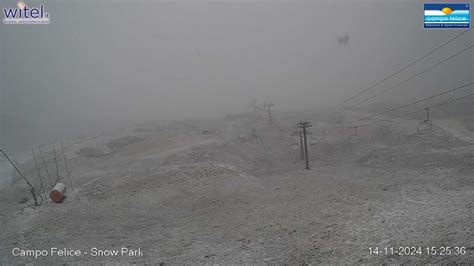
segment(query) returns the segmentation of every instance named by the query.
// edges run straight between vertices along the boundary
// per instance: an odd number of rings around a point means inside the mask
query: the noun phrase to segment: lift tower
[[[270,109],[273,105],[273,103],[271,102],[264,102],[264,105],[268,112],[269,124],[270,125],[272,125],[271,113],[271,109]]]
[[[312,127],[311,122],[307,121],[301,121],[297,123],[297,128],[301,128],[303,132],[304,146],[304,151],[306,167],[305,169],[309,170],[310,168],[309,169],[308,151],[307,138],[307,134],[306,129],[310,127]]]

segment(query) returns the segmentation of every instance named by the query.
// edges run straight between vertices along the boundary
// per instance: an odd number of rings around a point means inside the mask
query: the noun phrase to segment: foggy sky
[[[275,102],[275,109],[324,108],[334,105],[402,67],[462,31],[449,29],[423,29],[423,1],[180,1],[176,2],[140,1],[78,1],[42,1],[51,17],[51,25],[0,25],[0,134],[0,145],[8,145],[20,138],[30,145],[52,137],[73,134],[91,127],[107,125],[119,121],[146,121],[191,116],[212,116],[240,112],[250,98]],[[399,101],[419,95],[426,96],[432,91],[446,89],[472,80],[472,50],[403,86],[388,98],[403,94]],[[387,82],[388,86],[473,43],[470,33],[398,77]],[[350,38],[348,45],[339,45],[336,37],[348,34]],[[1,7],[15,7],[16,1],[2,0]],[[37,6],[41,1],[26,1],[27,5]]]

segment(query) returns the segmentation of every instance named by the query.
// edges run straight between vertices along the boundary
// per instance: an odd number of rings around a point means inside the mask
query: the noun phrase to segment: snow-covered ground
[[[407,120],[387,121],[360,128],[360,143],[350,143],[347,138],[351,132],[344,126],[333,124],[322,116],[313,116],[313,136],[326,129],[325,139],[309,147],[311,170],[304,170],[304,161],[299,159],[299,149],[292,134],[299,119],[290,115],[277,117],[273,126],[267,126],[264,116],[237,116],[218,119],[168,123],[65,142],[72,175],[72,185],[61,178],[68,186],[67,198],[60,205],[47,202],[35,208],[31,199],[20,204],[28,192],[19,181],[12,187],[4,187],[0,194],[0,222],[7,230],[0,231],[0,263],[128,263],[170,264],[225,263],[474,263],[474,180],[474,144],[468,141],[474,134],[451,121],[436,125],[434,133],[420,136],[415,133],[416,121]],[[26,249],[48,249],[52,247],[78,249],[89,254],[76,257],[47,256],[38,258],[13,256],[11,252],[15,247]],[[93,256],[89,251],[95,247],[101,249],[141,248],[144,256]],[[406,256],[386,254],[369,254],[369,248],[408,247],[423,247],[423,253]],[[448,247],[465,247],[465,255],[428,255],[424,249]],[[38,185],[33,164],[29,161],[21,164],[25,173]],[[264,143],[257,143],[252,137],[253,129]]]

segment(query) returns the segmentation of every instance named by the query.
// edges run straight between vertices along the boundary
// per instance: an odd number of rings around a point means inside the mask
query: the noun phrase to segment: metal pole
[[[311,122],[307,121],[301,121],[297,123],[297,127],[302,129],[303,138],[304,142],[304,152],[306,168],[305,169],[309,170],[309,163],[307,139],[307,133],[306,128],[311,127]]]
[[[34,187],[23,174],[17,167],[4,151],[1,148],[0,151],[7,159],[14,168],[20,175],[23,179],[27,185],[34,200],[35,204],[35,206],[38,206],[38,203],[36,195],[36,191]],[[41,197],[42,198],[41,194],[37,194]]]
[[[309,169],[308,151],[307,146],[307,142],[306,127],[303,127],[304,146],[305,154],[305,161],[306,167],[305,169],[309,170],[310,168]]]
[[[57,160],[55,149],[54,143],[53,141],[52,146],[54,158],[56,169],[56,173],[57,175],[55,183],[56,184],[60,181],[59,170]]]
[[[44,195],[45,193],[45,198],[47,198],[47,196],[43,181],[42,180],[41,176],[37,162],[34,152],[33,148],[31,148],[32,154],[34,161],[37,173],[38,176],[41,183],[41,186],[43,190]]]
[[[269,105],[268,107],[268,111],[269,119],[269,125],[272,125],[271,113],[271,109]]]
[[[72,181],[70,177],[70,173],[71,173],[68,167],[67,161],[66,158],[64,149],[62,141],[60,141],[61,149],[63,154],[63,158],[64,160],[67,173],[67,177],[70,182],[72,188]]]
[[[303,134],[302,136],[303,132],[301,131],[299,131],[300,145],[300,159],[303,160],[305,156],[304,155],[303,139]]]
[[[50,188],[54,187],[53,186],[53,183],[52,183],[48,168],[47,167],[43,154],[42,149],[41,151],[41,146],[39,146],[38,149],[39,149],[42,160],[47,174],[51,187]]]

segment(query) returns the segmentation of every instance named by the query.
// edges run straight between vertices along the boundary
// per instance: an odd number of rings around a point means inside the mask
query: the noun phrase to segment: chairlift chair
[[[321,132],[321,135],[319,139],[319,142],[321,142],[325,140],[326,130],[327,129],[323,129]]]
[[[309,144],[311,145],[315,145],[319,144],[319,140],[318,139],[313,137],[313,135],[311,131],[309,131],[307,132],[307,136],[309,139]]]
[[[300,134],[299,131],[295,131],[291,133],[292,138],[293,136],[292,141],[295,141],[290,144],[294,146],[300,145],[299,134]]]
[[[432,121],[430,120],[429,113],[429,108],[425,108],[426,114],[426,119],[422,121],[418,122],[417,129],[418,134],[422,135],[423,134],[431,133],[433,130]]]
[[[358,128],[359,127],[355,126],[351,128],[355,129],[354,130],[354,131],[349,137],[349,142],[352,143],[359,143],[360,141],[360,137],[358,133]]]

